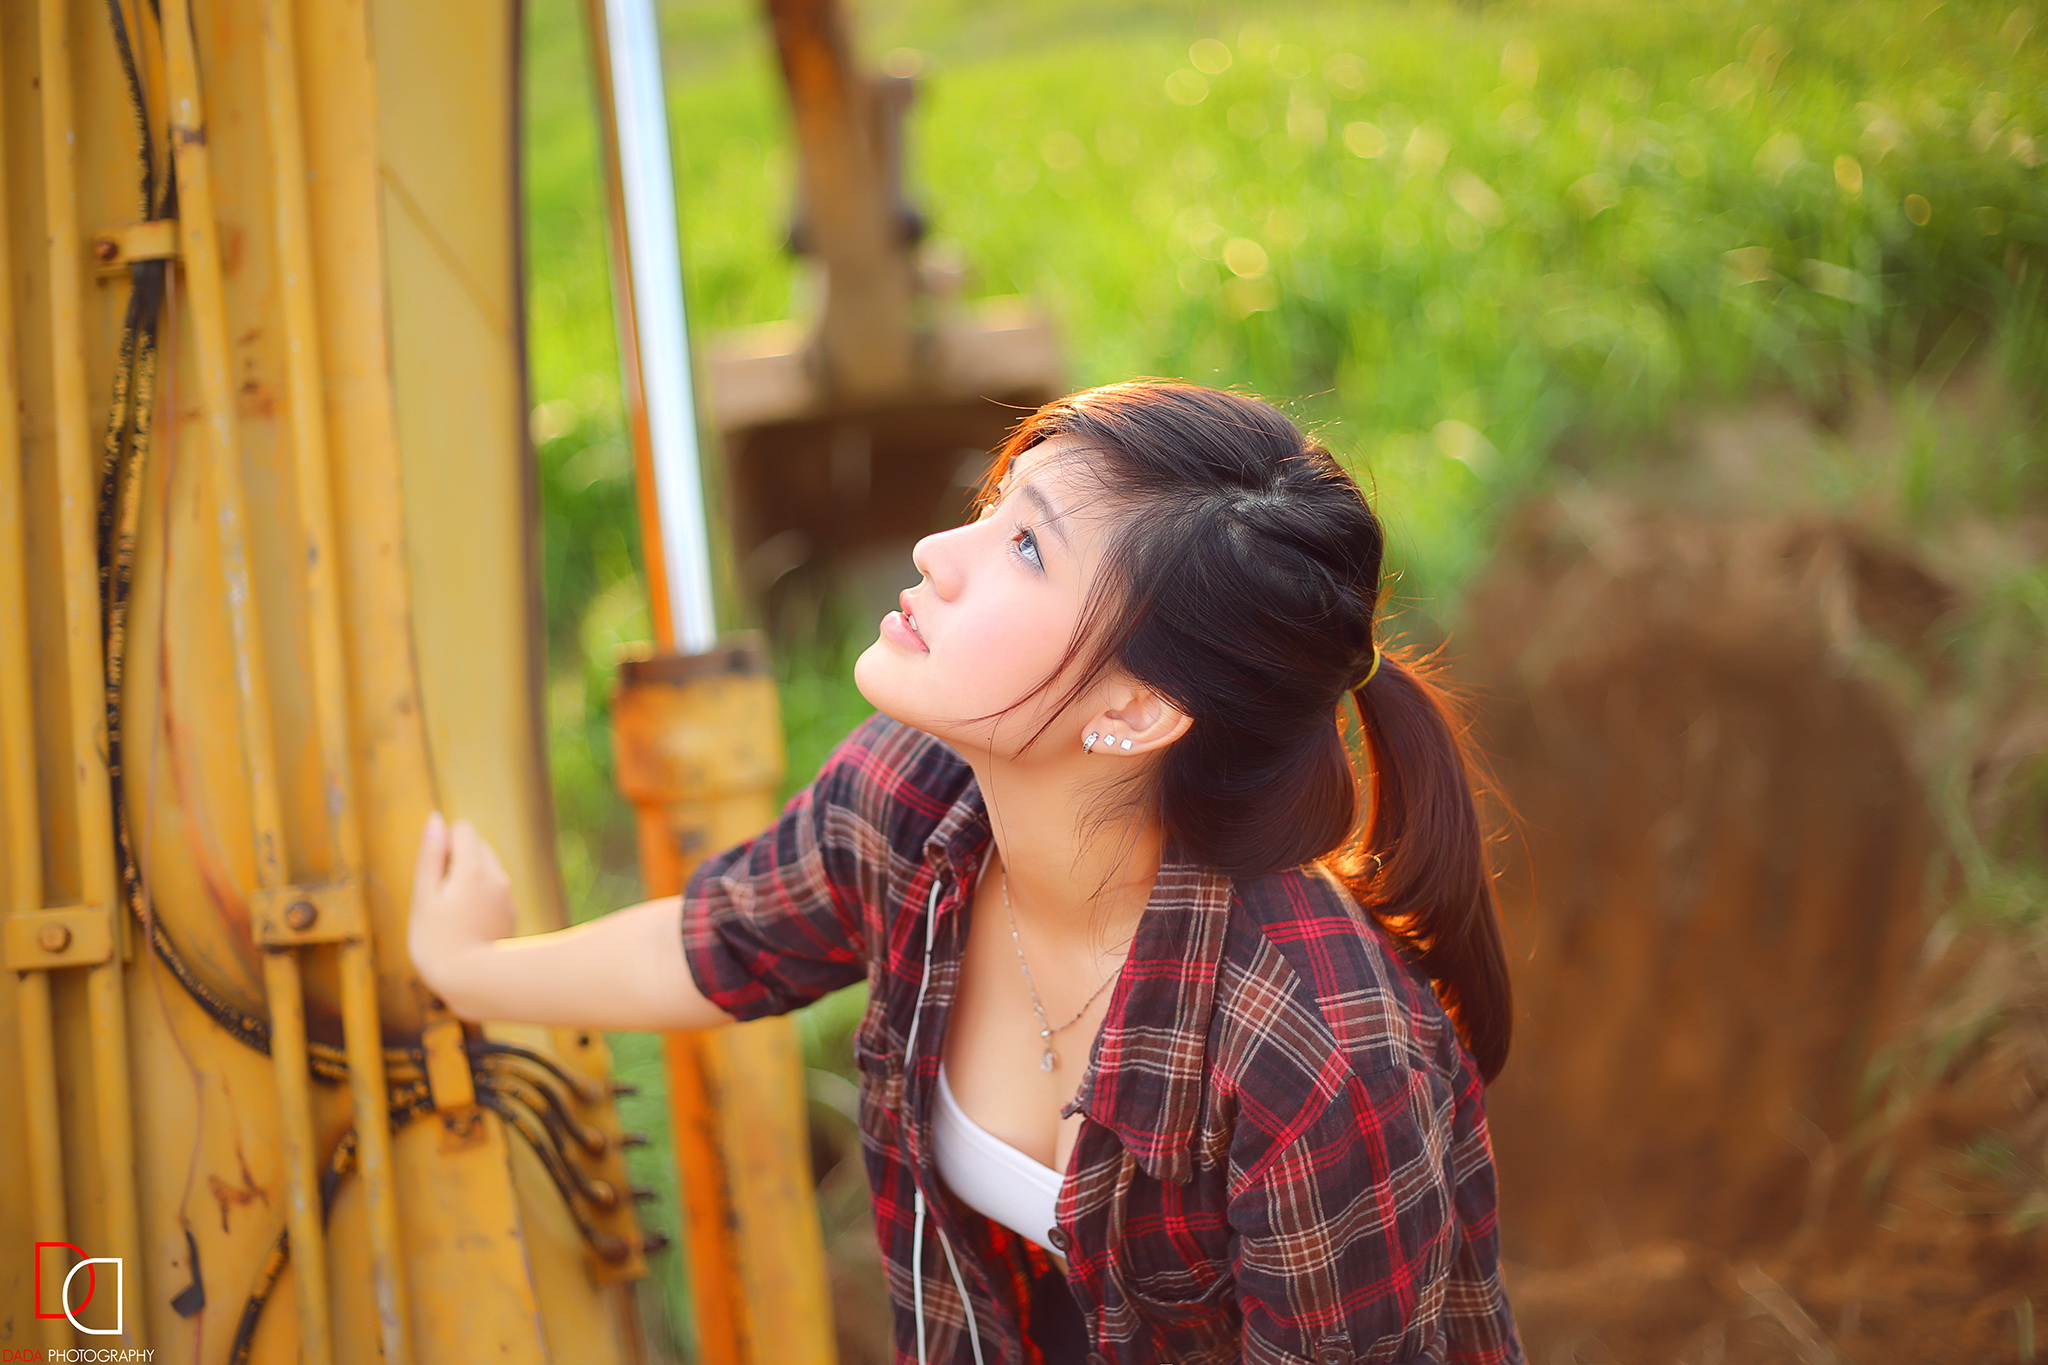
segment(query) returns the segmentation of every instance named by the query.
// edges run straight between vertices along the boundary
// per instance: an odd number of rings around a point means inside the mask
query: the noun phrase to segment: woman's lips
[[[896,645],[920,653],[929,653],[929,647],[918,634],[901,611],[892,610],[881,619],[881,634]]]

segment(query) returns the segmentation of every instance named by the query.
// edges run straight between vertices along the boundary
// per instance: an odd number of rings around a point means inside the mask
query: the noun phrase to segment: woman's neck
[[[1096,813],[1118,798],[1097,773],[1065,761],[1018,762],[981,755],[966,756],[975,772],[989,816],[1000,864],[989,871],[1006,878],[1015,916],[1059,937],[1083,936],[1100,951],[1128,943],[1146,904],[1160,863],[1165,831],[1154,810],[1123,811],[1110,806],[1108,818],[1097,820]]]

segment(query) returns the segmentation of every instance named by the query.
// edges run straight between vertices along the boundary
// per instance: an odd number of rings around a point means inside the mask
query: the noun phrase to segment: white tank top
[[[938,1103],[934,1118],[933,1142],[935,1163],[944,1182],[968,1206],[1043,1247],[1049,1247],[1063,1175],[981,1128],[961,1109],[950,1088],[942,1060],[938,1080]]]

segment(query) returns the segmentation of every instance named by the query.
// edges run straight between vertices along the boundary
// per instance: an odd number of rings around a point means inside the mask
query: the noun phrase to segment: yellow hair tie
[[[1361,689],[1370,683],[1380,667],[1382,654],[1376,643],[1373,650],[1373,661],[1367,672],[1353,690]]]

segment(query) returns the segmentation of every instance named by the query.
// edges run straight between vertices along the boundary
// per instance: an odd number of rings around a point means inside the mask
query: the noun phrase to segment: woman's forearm
[[[427,982],[456,1014],[473,1019],[617,1030],[708,1029],[734,1020],[702,995],[688,969],[682,950],[679,897],[667,897],[630,906],[586,923],[556,931],[480,942],[451,954],[435,980]]]

